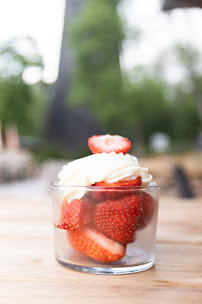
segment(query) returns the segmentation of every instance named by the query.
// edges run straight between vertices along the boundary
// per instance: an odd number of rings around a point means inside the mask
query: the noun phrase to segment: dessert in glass
[[[73,161],[64,166],[58,176],[59,180],[51,184],[52,189],[55,256],[58,262],[72,269],[84,272],[98,274],[124,274],[142,271],[152,267],[155,261],[156,226],[157,222],[159,195],[159,184],[151,182],[152,177],[147,168],[140,167],[137,158],[127,153],[132,145],[125,137],[108,135],[91,136],[88,141],[89,147],[93,154]]]

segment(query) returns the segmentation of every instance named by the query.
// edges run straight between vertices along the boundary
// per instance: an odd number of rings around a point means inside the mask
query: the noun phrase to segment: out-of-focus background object
[[[202,101],[202,41],[199,29],[202,28],[202,18],[201,1],[159,0],[144,1],[130,0],[53,0],[33,1],[19,0],[15,2],[8,0],[0,4],[0,25],[4,30],[0,34],[0,194],[31,192],[37,194],[48,192],[49,181],[57,178],[57,173],[67,161],[90,154],[87,144],[88,137],[94,134],[119,134],[130,138],[133,144],[131,152],[140,158],[140,164],[150,168],[155,180],[162,185],[163,194],[170,196],[181,196],[185,197],[202,196]]]
[[[163,0],[163,7],[162,5],[163,10],[169,10],[179,8],[190,8],[195,7],[202,8],[202,4],[201,0]]]

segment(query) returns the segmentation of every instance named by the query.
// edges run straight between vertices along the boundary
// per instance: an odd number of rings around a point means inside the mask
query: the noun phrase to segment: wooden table
[[[54,259],[53,244],[53,230],[51,222],[51,202],[49,197],[0,197],[0,304],[39,303],[47,304],[58,303],[62,304],[77,303],[125,303],[153,303],[202,303],[202,199],[188,200],[173,198],[161,198],[159,216],[157,238],[157,256],[155,266],[148,270],[140,273],[114,276],[85,274],[72,271],[58,264]]]

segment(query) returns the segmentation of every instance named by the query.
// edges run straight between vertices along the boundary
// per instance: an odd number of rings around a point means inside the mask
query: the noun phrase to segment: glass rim
[[[96,191],[94,190],[112,189],[120,191],[125,190],[131,189],[136,190],[148,190],[152,191],[156,190],[160,190],[160,186],[158,183],[154,182],[148,182],[150,183],[146,186],[97,186],[99,187],[93,186],[83,186],[73,185],[59,184],[59,181],[53,181],[52,183],[51,181],[50,187],[54,189],[67,188],[73,188],[77,189],[82,188],[82,189],[91,190]]]

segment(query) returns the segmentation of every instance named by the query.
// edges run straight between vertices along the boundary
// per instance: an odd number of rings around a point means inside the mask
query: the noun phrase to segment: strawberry
[[[105,234],[111,238],[121,243],[126,244],[133,242],[138,220],[142,210],[142,205],[141,196],[137,195],[128,195],[130,196],[125,196],[115,200],[108,200],[100,203],[96,205],[93,214],[93,223],[97,229]]]
[[[142,209],[143,209],[138,221],[137,230],[140,230],[144,228],[148,225],[152,218],[154,214],[155,208],[155,201],[153,197],[147,193],[142,191],[138,193],[141,197],[142,201]]]
[[[86,226],[79,229],[68,231],[68,238],[71,245],[75,250],[97,261],[105,263],[109,263],[114,262],[123,258],[126,252],[125,246],[109,238],[91,226]]]
[[[127,195],[134,194],[134,190],[132,189],[127,190],[125,187],[132,187],[141,186],[141,177],[137,177],[137,178],[133,180],[114,182],[116,183],[110,183],[104,182],[104,181],[93,184],[93,186],[98,187],[108,187],[104,189],[95,189],[97,190],[92,192],[92,196],[95,201],[100,202],[105,200],[109,200],[116,199],[122,196]],[[123,187],[125,188],[120,188]]]
[[[94,135],[88,139],[88,145],[91,151],[95,154],[104,152],[109,153],[114,151],[116,154],[121,153],[121,152],[125,154],[130,150],[131,146],[131,142],[126,138],[121,136],[115,135],[116,136],[108,135]]]
[[[105,186],[118,187],[128,187],[126,186],[130,187],[139,186],[141,185],[141,177],[137,177],[136,179],[132,180],[124,181],[120,181],[112,183],[108,183],[104,181],[95,183],[94,185],[96,186],[100,186],[105,187]]]
[[[92,201],[88,200],[80,199],[75,199],[69,203],[68,202],[66,197],[63,201],[61,208],[61,216],[59,225],[56,225],[57,228],[70,230],[79,228],[85,225],[91,221],[92,209],[92,205],[93,205]]]

